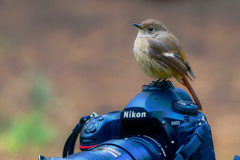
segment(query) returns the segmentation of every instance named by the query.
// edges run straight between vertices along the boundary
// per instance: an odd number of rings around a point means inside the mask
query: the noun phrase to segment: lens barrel
[[[166,159],[166,154],[164,149],[160,143],[154,139],[148,136],[142,135],[138,135],[125,139],[118,139],[110,140],[99,145],[93,148],[88,151],[83,151],[69,156],[67,159],[96,160],[107,160],[111,159],[126,160],[126,159],[131,160],[162,160]]]

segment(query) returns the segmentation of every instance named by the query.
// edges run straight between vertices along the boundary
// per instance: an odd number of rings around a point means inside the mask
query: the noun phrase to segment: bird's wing
[[[147,49],[150,56],[156,59],[161,62],[162,62],[171,67],[177,70],[181,73],[188,77],[191,81],[191,79],[188,74],[189,69],[187,63],[183,60],[181,56],[177,51],[173,52],[169,52],[167,46],[162,43],[158,40],[152,39],[148,39],[148,41],[149,45]]]

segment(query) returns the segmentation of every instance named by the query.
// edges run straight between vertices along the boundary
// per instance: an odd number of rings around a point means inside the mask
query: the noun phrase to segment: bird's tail
[[[187,87],[193,98],[195,102],[198,106],[198,109],[201,110],[202,110],[202,107],[200,102],[196,94],[190,84],[186,77],[186,75],[185,77],[182,73],[181,76],[179,78],[181,77],[181,80],[177,78],[176,78],[179,82]]]

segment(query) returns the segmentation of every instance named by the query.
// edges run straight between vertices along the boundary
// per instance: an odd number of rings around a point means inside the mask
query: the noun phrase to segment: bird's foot
[[[160,86],[160,87],[165,83],[166,79],[159,79],[156,81],[151,81],[148,85],[144,85],[143,84],[142,89],[148,89],[154,86]]]

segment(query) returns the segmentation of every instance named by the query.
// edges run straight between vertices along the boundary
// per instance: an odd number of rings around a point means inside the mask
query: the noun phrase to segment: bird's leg
[[[166,78],[163,78],[160,83],[162,83],[166,82]]]
[[[155,85],[160,81],[161,81],[161,78],[158,79],[158,80],[154,82],[154,86]]]
[[[164,83],[166,80],[166,78],[161,78],[156,81],[155,82],[153,81],[154,82],[153,85],[154,86],[158,86],[162,84],[160,83]]]
[[[154,86],[158,86],[156,85],[160,82],[158,81],[161,81],[161,78],[160,78],[156,81],[151,81],[149,85]]]

